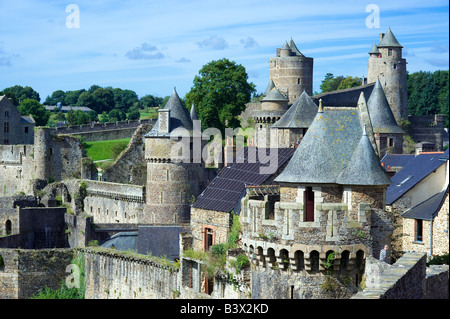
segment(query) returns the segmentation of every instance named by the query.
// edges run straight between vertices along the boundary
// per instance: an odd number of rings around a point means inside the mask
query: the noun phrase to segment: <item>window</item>
[[[210,247],[214,245],[214,230],[211,228],[204,228],[204,236],[203,241],[204,251],[208,251],[210,248]]]
[[[27,134],[28,134],[29,130],[29,127],[24,127],[24,133]]]
[[[398,64],[393,64],[393,69],[396,70],[398,66],[396,65]]]
[[[305,212],[305,222],[314,221],[314,193],[312,189],[312,187],[306,187],[304,194]]]
[[[388,143],[389,147],[394,147],[394,138],[389,137],[388,139]]]
[[[393,50],[392,49],[388,49],[388,56],[392,56],[393,54]]]
[[[4,144],[7,145],[9,144],[9,139],[4,139]]]
[[[5,122],[4,125],[4,133],[9,133],[9,122]]]
[[[5,224],[5,227],[6,235],[11,235],[12,231],[12,224],[10,220],[7,220]]]
[[[415,241],[418,242],[423,242],[423,220],[414,220],[416,221],[415,226],[416,230]]]
[[[314,250],[315,251],[311,251],[310,255],[310,259],[311,271],[317,272],[318,270],[319,272],[319,252]]]
[[[9,117],[9,111],[5,110],[4,115],[6,116],[4,117]]]

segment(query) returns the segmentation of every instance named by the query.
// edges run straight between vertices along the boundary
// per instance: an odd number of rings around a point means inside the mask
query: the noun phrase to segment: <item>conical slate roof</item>
[[[266,89],[265,93],[263,94],[266,95],[274,88],[275,88],[275,85],[272,79],[270,79],[268,86]]]
[[[177,129],[183,128],[189,131],[193,131],[193,124],[190,115],[188,111],[183,105],[175,89],[170,97],[164,108],[166,110],[170,110],[170,130],[169,134]],[[146,134],[145,137],[156,136],[164,136],[168,135],[168,134],[160,133],[159,130],[159,118],[155,123],[155,124],[151,131]]]
[[[401,46],[400,44],[395,37],[390,28],[388,28],[388,30],[380,42],[378,46],[379,48],[382,47],[396,47],[403,48],[402,44]]]
[[[397,123],[390,107],[383,89],[379,79],[377,81],[367,102],[367,105],[369,112],[373,130],[374,133],[390,133],[403,134],[404,132],[397,124]]]
[[[199,120],[199,118],[195,108],[195,106],[193,103],[190,111],[190,117],[192,121],[197,120]]]
[[[379,52],[378,47],[376,43],[375,42],[370,52],[368,53],[371,54],[380,54],[380,50]]]
[[[281,49],[284,50],[291,50],[291,49],[288,43],[286,41],[285,43]]]
[[[376,154],[367,135],[365,127],[364,128],[363,134],[348,164],[337,177],[336,183],[342,185],[356,185],[373,186],[390,185],[391,183],[390,179],[388,178],[384,169],[381,165],[379,158]]]
[[[282,94],[275,86],[270,92],[266,94],[266,95],[262,100],[262,102],[267,101],[289,101],[289,99]]]
[[[291,39],[289,43],[289,46],[293,53],[295,53],[295,55],[300,56],[304,56],[299,50],[294,42],[292,38]]]
[[[315,117],[318,110],[317,106],[312,100],[306,92],[304,91],[300,96],[294,103],[277,122],[272,125],[272,128],[308,128]]]
[[[354,108],[327,108],[325,111],[320,108],[301,142],[290,161],[284,170],[274,181],[279,183],[328,184],[335,184],[338,176],[345,167],[350,164],[351,158],[361,138],[362,132],[359,111]]]

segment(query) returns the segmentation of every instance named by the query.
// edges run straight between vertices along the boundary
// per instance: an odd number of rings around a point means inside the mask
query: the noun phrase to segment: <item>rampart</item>
[[[131,138],[138,126],[142,124],[150,124],[152,125],[157,121],[153,119],[145,119],[141,120],[136,120],[113,122],[88,124],[77,126],[64,126],[55,128],[54,130],[57,135],[78,135],[83,137],[85,141],[89,142],[92,141],[100,141]]]
[[[14,249],[8,249],[0,248],[0,256],[2,261],[0,264],[0,299],[27,299],[35,295],[43,288],[48,287],[55,289],[60,288],[61,283],[68,274],[66,271],[67,266],[70,265],[73,258],[73,249],[54,249],[36,250]]]
[[[94,217],[94,223],[99,224],[116,223],[137,224],[141,218],[145,201],[145,189],[143,186],[93,181],[86,180],[87,187],[86,189],[87,195],[84,200],[85,212]]]
[[[381,262],[373,258],[366,259],[365,285],[365,289],[352,297],[354,299],[427,299],[448,298],[448,266],[440,271],[433,271],[426,268],[426,253],[410,252],[399,258],[395,264],[391,265]]]
[[[170,299],[179,290],[178,277],[179,270],[175,265],[160,263],[150,256],[139,255],[129,252],[117,252],[93,249],[83,249],[85,259],[86,299]]]

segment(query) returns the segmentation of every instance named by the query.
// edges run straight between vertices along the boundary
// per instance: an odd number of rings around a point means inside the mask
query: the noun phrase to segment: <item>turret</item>
[[[402,58],[402,46],[389,28],[387,32],[380,34],[380,41],[377,46],[376,42],[369,53],[368,74],[368,83],[374,83],[379,79],[385,93],[393,114],[399,125],[402,119],[408,120],[407,93],[407,79],[406,60]]]

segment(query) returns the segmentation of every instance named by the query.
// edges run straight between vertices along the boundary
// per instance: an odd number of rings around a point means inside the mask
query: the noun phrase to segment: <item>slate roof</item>
[[[199,120],[199,118],[195,108],[195,106],[196,105],[192,104],[192,107],[190,111],[190,117],[192,121],[197,120]]]
[[[445,164],[449,157],[449,151],[448,149],[443,153],[422,153],[418,155],[401,170],[391,178],[392,184],[387,188],[386,195],[386,204],[391,205],[398,199],[415,186],[426,177],[441,166]]]
[[[371,54],[380,54],[380,50],[379,52],[378,47],[376,43],[375,42],[370,52],[368,53]]]
[[[302,141],[284,170],[275,180],[275,182],[286,183],[309,183],[313,184],[328,183],[335,184],[339,175],[346,166],[351,164],[352,156],[360,141],[363,131],[359,115],[359,111],[355,108],[345,108],[329,107],[323,111],[319,110],[315,118],[311,124]],[[340,179],[340,182],[346,182]]]
[[[404,167],[415,158],[415,154],[386,154],[382,159],[381,161],[384,165],[386,169],[388,166],[393,167]]]
[[[159,118],[155,123],[151,131],[145,134],[144,137],[161,136],[170,136],[171,133],[178,129],[184,128],[189,131],[193,131],[193,125],[190,114],[187,109],[183,105],[175,89],[174,91],[163,109],[170,110],[170,131],[167,135],[159,132]],[[180,133],[183,134],[184,132]]]
[[[296,56],[304,56],[299,50],[294,42],[292,38],[291,39],[289,43],[289,46],[293,53],[295,53]]]
[[[32,115],[28,115],[30,116],[21,116],[21,123],[31,124],[35,124],[35,120],[33,119]]]
[[[262,100],[262,102],[269,101],[289,101],[289,99],[282,94],[276,87],[274,87],[268,92]]]
[[[401,46],[400,44],[394,35],[389,26],[388,30],[380,42],[378,46],[378,48],[383,47],[396,47],[403,48],[402,44]]]
[[[275,89],[275,87],[274,83],[272,79],[270,79],[268,86],[265,91],[264,95],[267,95],[274,87]]]
[[[245,186],[258,186],[263,184],[272,174],[267,174],[261,173],[260,168],[269,166],[260,162],[258,156],[255,158],[249,157],[249,150],[254,151],[258,154],[258,149],[254,147],[248,147],[239,149],[233,164],[222,169],[217,177],[213,179],[201,195],[199,195],[192,207],[196,208],[226,212],[230,212],[236,208],[245,192]],[[280,148],[278,149],[265,149],[267,154],[278,157],[277,166],[277,170],[287,162],[296,150],[292,148]]]
[[[387,177],[386,172],[380,163],[379,157],[377,156],[367,135],[365,127],[364,126],[363,134],[348,164],[341,172],[337,178],[336,182],[337,184],[356,185],[363,185],[367,186],[376,185],[391,185],[391,180]]]
[[[376,133],[388,133],[401,134],[405,132],[398,126],[394,116],[390,107],[383,89],[379,79],[377,81],[367,102],[367,106],[369,110],[369,113],[372,124],[373,132]]]
[[[317,113],[318,109],[317,105],[316,105],[305,91],[301,95],[294,103],[277,122],[272,125],[272,128],[308,128],[315,117]]]
[[[403,213],[402,217],[406,218],[426,220],[431,220],[437,215],[445,201],[449,191],[448,187],[446,189],[436,194],[419,204]]]
[[[99,246],[106,248],[110,248],[113,247],[118,250],[122,251],[137,250],[137,240],[138,232],[120,232],[103,241]]]

